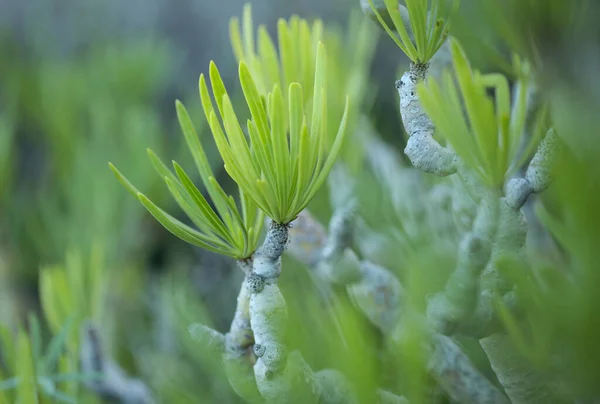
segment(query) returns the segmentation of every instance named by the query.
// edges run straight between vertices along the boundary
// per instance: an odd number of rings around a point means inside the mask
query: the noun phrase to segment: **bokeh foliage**
[[[172,94],[190,83],[175,83],[179,45],[153,35],[121,41],[90,40],[89,46],[65,54],[48,52],[43,32],[30,23],[25,45],[10,34],[0,35],[0,350],[0,402],[96,402],[96,398],[80,385],[89,376],[81,373],[76,360],[81,322],[91,319],[98,322],[107,350],[127,371],[147,382],[160,402],[239,402],[227,381],[219,360],[189,338],[187,326],[198,321],[223,329],[231,317],[241,275],[231,260],[184,247],[173,239],[121,188],[105,165],[111,160],[136,185],[183,223],[189,224],[148,162],[145,149],[150,146],[158,155],[173,157],[187,167],[194,164],[180,133],[172,98],[185,99],[193,119],[202,115],[195,85],[186,94]],[[557,247],[548,251],[532,243],[532,265],[506,261],[500,270],[515,284],[524,309],[516,316],[499,306],[505,329],[521,353],[542,372],[558,372],[563,383],[583,397],[599,396],[598,260],[600,173],[597,162],[600,99],[596,7],[591,1],[463,1],[451,26],[474,70],[506,73],[509,85],[520,78],[512,55],[529,62],[541,81],[548,116],[569,149],[559,164],[554,186],[534,201],[537,215]],[[241,23],[232,20],[231,35],[235,59],[246,63],[263,98],[277,83],[285,105],[290,81],[300,82],[311,100],[317,41],[322,40],[327,50],[327,102],[334,118],[326,122],[337,129],[343,113],[346,93],[350,95],[347,138],[339,158],[356,184],[363,220],[355,246],[361,256],[391,268],[403,282],[414,312],[424,312],[428,295],[440,290],[456,263],[457,234],[449,216],[448,184],[417,173],[403,162],[400,128],[390,144],[379,144],[392,153],[371,154],[366,145],[381,138],[375,127],[387,126],[368,121],[376,94],[393,90],[391,83],[381,83],[369,75],[378,39],[376,25],[341,6],[339,15],[350,15],[343,27],[326,20],[306,21],[295,15],[255,30],[249,8],[231,13],[242,16]],[[417,402],[429,385],[417,347],[421,336],[417,325],[397,357],[382,353],[382,336],[362,317],[342,290],[324,291],[315,284],[308,269],[287,256],[280,284],[290,309],[290,347],[300,349],[313,368],[335,367],[345,373],[368,403],[373,386],[407,394]],[[238,196],[223,168],[203,118],[194,123],[214,177],[223,183],[223,191]],[[489,378],[495,378],[475,338],[464,338],[463,347]],[[310,207],[326,223],[332,200],[324,189]],[[511,159],[505,158],[493,172],[494,186],[504,180]],[[484,170],[495,145],[486,143],[485,154],[470,162]],[[188,184],[207,194],[207,177],[190,175]],[[506,102],[496,111],[482,85],[479,93],[490,111],[507,113]],[[230,92],[233,106],[244,105],[242,91]],[[278,46],[303,36],[305,48]],[[398,56],[394,63],[408,65],[393,43]],[[397,125],[397,114],[380,118]],[[187,114],[179,107],[180,118],[187,126]],[[496,97],[508,98],[504,86]],[[330,180],[329,191],[342,187]],[[259,240],[257,231],[251,243],[255,247]],[[556,361],[555,351],[565,356]]]

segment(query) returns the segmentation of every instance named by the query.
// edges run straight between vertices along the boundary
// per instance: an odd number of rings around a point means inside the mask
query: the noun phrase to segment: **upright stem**
[[[445,176],[455,173],[457,169],[457,163],[455,153],[440,145],[433,137],[435,126],[423,109],[417,94],[417,86],[425,77],[428,65],[412,65],[410,70],[403,75],[401,79],[395,83],[400,97],[400,110],[404,126],[409,138],[404,152],[414,166],[426,172],[441,176]]]

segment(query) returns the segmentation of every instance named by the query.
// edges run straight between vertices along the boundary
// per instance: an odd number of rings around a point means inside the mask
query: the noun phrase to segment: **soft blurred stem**
[[[322,251],[323,262],[318,263],[313,267],[322,274],[322,268],[326,267],[328,271],[320,277],[321,281],[346,283],[348,293],[356,299],[357,304],[368,319],[390,339],[394,347],[406,343],[408,328],[405,297],[401,283],[389,270],[366,261],[360,261],[354,256],[360,270],[360,278],[347,277],[348,262],[343,259],[353,256],[353,251],[341,240],[350,240],[348,234],[352,232],[354,210],[345,208],[339,209],[334,213],[330,227],[329,244],[320,245],[314,238],[309,250]],[[431,334],[431,342],[421,341],[424,354],[429,358],[428,371],[445,389],[447,393],[461,402],[475,404],[489,401],[479,401],[482,397],[491,399],[490,403],[508,403],[505,397],[475,367],[459,346],[451,338],[432,332],[428,327],[427,320],[418,315],[418,322],[424,326],[427,333]],[[311,229],[320,227],[316,223],[310,224],[300,222],[313,221],[312,217],[305,212],[295,223],[295,233],[302,229]],[[310,246],[305,245],[303,250],[297,247],[293,239],[290,251],[300,260],[313,254],[297,254]],[[323,251],[338,251],[343,248],[345,254],[323,254]],[[337,261],[331,261],[331,257],[338,257]]]

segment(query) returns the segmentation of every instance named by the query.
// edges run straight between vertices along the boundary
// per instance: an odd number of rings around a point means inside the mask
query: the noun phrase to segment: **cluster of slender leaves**
[[[299,83],[305,90],[306,101],[310,101],[315,77],[316,48],[319,41],[324,41],[324,28],[321,20],[316,20],[311,24],[295,15],[287,21],[281,17],[278,21],[277,28],[277,47],[264,25],[259,25],[257,30],[256,43],[251,4],[246,2],[243,10],[242,23],[240,28],[240,20],[234,16],[230,21],[230,41],[232,45],[234,55],[238,62],[244,62],[255,81],[259,93],[264,96],[273,89],[273,85],[278,84],[286,100],[289,85],[294,82]]]
[[[20,328],[15,338],[10,329],[0,326],[0,347],[2,352],[5,368],[15,376],[3,378],[0,372],[0,403],[37,403],[43,397],[62,403],[77,403],[76,397],[68,387],[69,384],[91,380],[102,376],[98,374],[86,374],[75,372],[70,368],[68,358],[63,354],[68,341],[68,335],[73,324],[73,318],[67,320],[50,341],[44,351],[42,345],[42,330],[39,320],[34,314],[30,314],[28,324],[29,334]],[[61,390],[61,385],[65,385],[66,391]]]
[[[194,126],[184,105],[177,100],[176,106],[179,122],[203,183],[216,209],[212,208],[203,194],[196,186],[190,177],[179,164],[173,162],[175,174],[164,164],[152,150],[147,150],[150,160],[155,170],[164,180],[169,190],[181,208],[198,228],[196,230],[178,220],[160,208],[138,190],[110,163],[110,167],[120,181],[166,229],[184,241],[210,251],[240,259],[249,257],[256,249],[264,218],[254,204],[240,188],[241,214],[232,196],[226,194],[216,179]]]
[[[107,287],[107,274],[104,265],[104,251],[96,244],[88,257],[84,257],[79,251],[69,251],[66,255],[66,259],[64,265],[47,266],[42,268],[39,275],[39,282],[40,298],[44,314],[51,330],[57,334],[68,318],[75,316],[77,324],[84,318],[98,318],[102,316],[102,309]],[[71,337],[71,343],[75,346],[78,338],[76,332]]]
[[[451,48],[455,77],[449,71],[445,71],[441,84],[434,77],[419,85],[418,92],[423,107],[441,133],[470,168],[475,171],[485,184],[491,187],[501,186],[508,175],[512,174],[530,155],[544,133],[545,109],[539,114],[534,135],[527,140],[524,151],[517,160],[523,138],[527,112],[527,93],[532,80],[527,65],[516,58],[514,63],[519,66],[516,70],[520,72],[517,84],[518,90],[515,101],[511,104],[509,85],[506,77],[500,74],[482,74],[472,69],[465,53],[457,40],[451,39]],[[494,97],[488,93],[489,88],[494,90]]]
[[[60,365],[63,372],[72,373],[77,373],[79,366],[80,326],[87,319],[104,320],[104,306],[108,283],[107,272],[105,266],[105,250],[96,244],[88,256],[84,256],[80,251],[74,250],[68,252],[64,264],[44,267],[40,270],[39,281],[40,299],[43,313],[50,330],[56,336],[64,334],[65,343],[70,349],[62,355]],[[80,392],[78,385],[71,383],[67,385],[70,396],[79,397]],[[63,331],[64,324],[70,324],[69,330]]]
[[[213,106],[204,74],[200,78],[200,94],[204,112],[225,165],[225,169],[248,197],[273,220],[279,223],[289,223],[306,207],[326,178],[341,147],[346,132],[347,106],[333,145],[326,158],[325,141],[327,134],[327,117],[326,60],[325,47],[320,41],[317,52],[310,127],[304,110],[305,98],[302,86],[298,83],[290,83],[287,93],[287,108],[279,84],[275,83],[265,99],[260,93],[247,65],[242,61],[239,66],[239,79],[252,119],[247,121],[248,141],[237,118],[215,63],[210,64],[210,81],[223,127]]]
[[[377,90],[370,77],[370,70],[379,37],[377,27],[358,13],[351,13],[345,28],[334,27],[331,23],[325,27],[324,43],[327,47],[327,78],[328,94],[333,94],[328,99],[329,116],[333,118],[328,120],[328,133],[326,138],[327,150],[330,150],[335,139],[336,125],[343,113],[345,105],[343,97],[348,96],[350,100],[347,121],[348,140],[344,142],[339,159],[354,173],[359,172],[364,155],[366,139],[364,135],[366,129],[364,125],[364,113],[370,109],[375,99]]]
[[[326,136],[326,146],[329,151],[335,140],[336,126],[343,114],[347,94],[350,98],[347,128],[350,137],[354,135],[356,125],[361,116],[360,111],[369,101],[374,92],[369,81],[369,71],[378,37],[377,29],[356,10],[352,10],[346,27],[342,30],[332,24],[326,26],[319,18],[310,23],[294,14],[287,20],[280,18],[277,27],[277,46],[264,25],[259,25],[256,31],[253,22],[251,5],[247,3],[244,8],[241,22],[236,16],[230,20],[230,39],[236,59],[246,64],[256,82],[259,93],[265,97],[275,83],[279,84],[287,108],[288,97],[287,90],[292,82],[298,82],[304,88],[306,116],[310,124],[312,104],[317,44],[320,40],[327,46],[327,64],[328,114],[332,119],[328,120],[328,130]],[[341,157],[348,164],[359,161],[360,141],[345,142]]]
[[[384,0],[387,12],[395,27],[396,33],[390,28],[372,0],[368,0],[369,5],[380,23],[388,34],[413,63],[418,64],[428,63],[445,41],[448,35],[451,17],[456,11],[459,5],[459,0],[451,0],[450,5],[447,0],[405,0],[410,27],[406,26],[399,8],[398,0]]]
[[[560,247],[556,249],[545,247],[528,266],[518,259],[506,257],[498,265],[503,277],[515,285],[521,310],[515,314],[499,297],[496,303],[498,314],[518,353],[528,360],[536,370],[552,375],[584,396],[597,394],[600,351],[595,342],[600,334],[600,327],[596,313],[599,302],[597,287],[599,276],[597,269],[598,255],[596,246],[600,237],[598,230],[600,219],[598,212],[600,182],[598,175],[590,170],[590,165],[567,152],[562,153],[554,184],[545,192],[543,201],[535,205],[536,213]]]

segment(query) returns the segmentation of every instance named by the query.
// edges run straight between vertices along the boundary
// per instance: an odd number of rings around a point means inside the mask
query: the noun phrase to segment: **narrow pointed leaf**
[[[311,186],[306,199],[299,209],[300,210],[304,209],[325,181],[330,172],[341,149],[346,135],[346,131],[348,116],[349,99],[347,98],[344,111],[344,114],[342,118],[336,139],[316,182]]]
[[[229,235],[227,230],[221,219],[217,215],[208,203],[208,202],[197,188],[181,166],[175,162],[173,163],[176,173],[181,182],[206,219],[208,224],[211,226],[211,230],[218,234],[225,239],[229,239]]]
[[[220,253],[226,255],[228,251],[216,247],[208,243],[202,238],[200,233],[197,232],[165,212],[148,199],[146,196],[140,193],[138,197],[140,201],[155,218],[160,223],[170,232],[184,241],[197,246],[216,253]]]
[[[244,54],[243,43],[240,31],[240,24],[239,19],[234,17],[230,20],[229,27],[229,33],[230,41],[232,45],[233,52],[235,57],[238,62],[244,59]]]
[[[132,185],[122,173],[111,163],[109,163],[109,166],[115,176],[119,181],[126,189],[128,192],[135,196],[136,196],[139,191],[138,191],[136,187]]]

